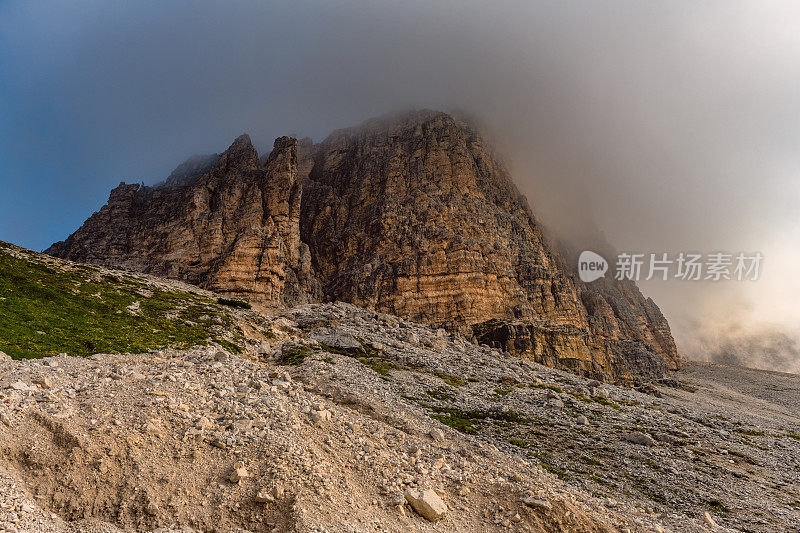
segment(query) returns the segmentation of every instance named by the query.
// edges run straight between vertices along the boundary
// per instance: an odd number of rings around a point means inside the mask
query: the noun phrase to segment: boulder
[[[448,510],[446,505],[436,492],[430,488],[421,492],[410,490],[405,492],[405,500],[419,515],[430,521],[437,521],[443,518]]]
[[[360,354],[365,353],[363,346],[350,334],[342,330],[331,328],[320,328],[311,333],[311,338],[321,344],[323,348],[327,348],[333,351],[351,354]]]

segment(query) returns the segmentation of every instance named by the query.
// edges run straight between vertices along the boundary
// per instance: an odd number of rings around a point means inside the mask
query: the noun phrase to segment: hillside
[[[0,529],[11,531],[199,531],[356,532],[379,531],[764,531],[786,531],[800,528],[800,378],[793,376],[692,363],[665,381],[634,389],[605,384],[471,343],[462,335],[344,303],[305,304],[278,312],[218,305],[215,294],[177,282],[53,259],[3,244],[3,280],[12,274],[31,297],[5,289],[2,342],[17,350],[14,360],[0,353]],[[192,305],[227,322],[189,326],[173,334],[165,324]],[[111,349],[85,357],[49,355],[73,346],[85,354],[88,341]],[[140,291],[149,291],[171,305],[146,306]],[[145,314],[127,319],[124,310],[137,300]],[[72,319],[58,310],[84,308],[88,315]],[[32,289],[45,280],[54,289],[41,297]],[[50,324],[61,329],[63,338],[39,334]],[[132,333],[116,338],[111,327],[128,327]],[[164,328],[164,335],[152,335],[151,324]],[[134,354],[144,342],[153,348]]]
[[[89,265],[61,261],[0,241],[0,330],[0,350],[15,358],[51,356],[63,353],[78,356],[100,353],[140,352],[163,347],[186,347],[214,343],[234,352],[241,352],[243,342],[243,326],[258,329],[252,322],[256,315],[236,307],[237,301],[222,299],[227,305],[220,304],[218,295],[184,284],[166,281],[154,277]]]

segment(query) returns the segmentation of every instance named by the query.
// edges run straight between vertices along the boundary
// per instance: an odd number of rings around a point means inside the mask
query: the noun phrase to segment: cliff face
[[[373,120],[358,128],[337,131],[317,145],[301,142],[299,165],[295,139],[279,138],[270,156],[260,159],[245,135],[221,155],[186,161],[162,185],[154,188],[123,184],[112,192],[109,203],[64,242],[53,245],[47,253],[75,260],[111,264],[181,279],[221,292],[242,295],[267,305],[280,306],[308,300],[339,300],[476,335],[480,340],[549,365],[623,379],[640,374],[657,375],[680,364],[666,321],[652,300],[645,300],[633,283],[602,279],[586,285],[578,281],[564,255],[546,240],[526,201],[515,188],[507,171],[470,127],[443,113],[421,112],[390,120]]]
[[[245,296],[255,301],[273,306],[290,305],[319,298],[319,290],[312,273],[308,248],[300,242],[299,224],[301,187],[296,179],[297,163],[297,142],[285,136],[276,140],[273,150],[264,162],[260,162],[248,136],[242,135],[212,163],[198,166],[182,164],[163,185],[155,187],[122,184],[111,192],[108,204],[89,218],[82,227],[65,241],[55,244],[45,252],[55,256],[80,261],[125,267],[134,270],[183,280],[218,292]]]
[[[473,326],[479,339],[519,355],[526,355],[551,366],[566,367],[589,373],[611,373],[617,376],[663,373],[666,368],[677,368],[680,362],[666,321],[652,300],[645,300],[634,283],[603,279],[584,285],[574,274],[572,265],[545,238],[524,197],[516,190],[506,169],[470,127],[443,113],[421,112],[393,121],[374,120],[359,128],[336,132],[312,150],[313,164],[306,182],[302,212],[302,238],[310,247],[316,272],[326,298],[342,300],[420,321],[454,327]]]

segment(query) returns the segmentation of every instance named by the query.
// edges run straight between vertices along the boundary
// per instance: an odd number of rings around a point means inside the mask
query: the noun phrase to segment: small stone
[[[274,502],[275,498],[270,494],[268,490],[262,489],[257,493],[255,497],[255,501],[259,503],[267,503]]]
[[[444,440],[445,439],[445,435],[443,431],[442,430],[438,428],[434,428],[429,432],[429,436],[435,441],[440,442]]]
[[[6,426],[10,427],[11,425],[11,420],[10,416],[6,413],[2,413],[1,415],[0,413],[0,422]]]
[[[0,352],[0,363],[5,362],[11,361],[13,359],[5,353],[1,351]]]
[[[576,424],[582,426],[587,425],[588,421],[587,417],[583,415],[579,415],[576,419]]]
[[[535,498],[531,497],[526,497],[523,501],[526,505],[530,507],[544,509],[548,511],[552,509],[552,505],[549,501]]]
[[[416,491],[406,491],[405,495],[405,499],[418,514],[430,521],[437,521],[444,517],[447,511],[447,506],[434,490],[429,489],[420,493]]]
[[[564,407],[564,402],[561,400],[557,398],[553,398],[547,401],[547,407],[553,409],[560,409]]]
[[[51,389],[52,387],[52,382],[49,378],[45,377],[41,379],[34,380],[34,383],[40,386],[41,388],[46,389]]]
[[[331,328],[320,328],[311,333],[310,337],[331,350],[339,352],[343,352],[351,354],[361,354],[365,352],[364,348],[361,343],[350,334],[342,330]]]
[[[625,440],[632,443],[645,446],[653,446],[657,443],[653,438],[646,434],[639,431],[635,431],[630,433],[625,436]]]
[[[324,409],[322,410],[312,410],[310,414],[311,414],[311,418],[314,424],[321,425],[323,422],[331,420],[331,415],[330,411]]]
[[[237,462],[234,467],[228,479],[233,483],[237,483],[243,479],[249,477],[249,473],[242,462]]]
[[[709,512],[705,511],[703,517],[705,523],[712,527],[716,527],[717,525],[716,521],[713,519]]]
[[[16,391],[25,391],[29,390],[29,386],[23,382],[22,381],[18,381],[13,383],[7,388],[9,388]]]
[[[205,430],[211,428],[213,425],[211,421],[206,417],[204,416],[200,416],[195,423],[195,427],[198,429]]]

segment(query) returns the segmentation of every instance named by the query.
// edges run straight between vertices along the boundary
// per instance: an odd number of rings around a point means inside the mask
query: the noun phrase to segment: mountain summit
[[[443,112],[419,111],[388,119],[374,119],[358,127],[336,131],[317,145],[281,136],[268,156],[260,158],[245,134],[219,156],[197,156],[179,166],[165,182],[155,187],[122,184],[112,191],[108,202],[65,241],[54,244],[45,252],[65,259],[116,266],[182,280],[222,293],[243,296],[268,307],[284,307],[306,302],[338,300],[458,331],[523,357],[602,378],[629,380],[641,375],[658,376],[680,364],[667,322],[653,300],[644,298],[633,282],[602,279],[588,284],[581,282],[558,248],[549,241],[503,165],[471,126]]]

